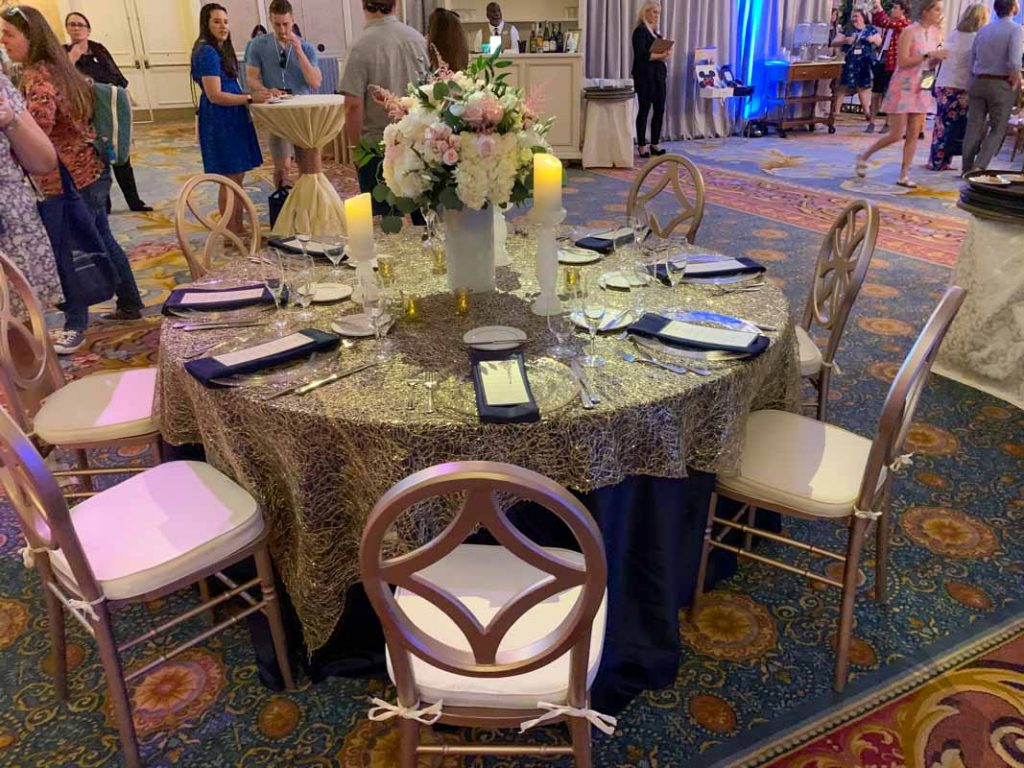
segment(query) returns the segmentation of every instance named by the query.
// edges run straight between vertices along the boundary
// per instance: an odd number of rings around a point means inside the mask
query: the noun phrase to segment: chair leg
[[[164,462],[162,451],[162,442],[161,438],[158,434],[151,442],[152,455],[153,459],[152,463],[154,467]]]
[[[68,700],[67,666],[65,624],[62,603],[50,589],[46,588],[44,583],[44,594],[48,616],[51,648],[54,658],[54,684],[58,699],[64,702]]]
[[[570,731],[572,740],[575,768],[592,768],[593,763],[592,750],[592,733],[590,723],[582,718],[570,718]]]
[[[197,583],[198,591],[201,602],[205,604],[210,602],[211,598],[211,592],[208,578],[202,578]],[[216,623],[216,617],[214,609],[209,609],[203,613],[204,620],[212,626]]]
[[[850,530],[844,575],[844,581],[837,637],[837,654],[834,687],[837,692],[842,692],[848,679],[850,650],[852,642],[852,628],[857,586],[859,563],[865,537],[867,522],[860,518],[855,518]]]
[[[400,738],[400,747],[399,764],[400,768],[417,768],[420,724],[413,720],[402,719],[399,724]]]
[[[822,422],[827,422],[827,411],[830,387],[830,376],[831,372],[829,368],[823,368],[817,383],[818,395],[817,413],[816,418]]]
[[[87,451],[83,449],[75,450],[75,459],[77,468],[83,470],[89,470],[89,464]],[[81,481],[85,492],[91,492],[95,490],[91,475],[81,475]]]
[[[888,485],[883,494],[881,508],[882,516],[877,520],[876,537],[876,550],[875,587],[874,596],[877,602],[884,604],[887,602],[887,584],[888,562],[890,543],[890,516],[889,503],[890,489]]]
[[[756,519],[757,507],[748,504],[747,519],[747,525],[752,528],[756,526]],[[752,533],[745,533],[743,548],[748,551],[752,550],[754,537]]]
[[[131,710],[129,694],[124,679],[123,671],[112,630],[110,615],[104,603],[95,608],[100,617],[99,622],[91,622],[95,631],[95,635],[104,669],[120,739],[126,768],[141,768],[142,764]]]
[[[276,657],[286,689],[294,691],[295,685],[289,660],[286,635],[280,609],[280,605],[277,599],[272,562],[265,544],[257,550],[254,556],[258,575],[261,581],[261,589],[263,598],[267,604],[264,608],[264,613],[268,621]]]
[[[691,605],[691,622],[695,622],[698,616],[703,598],[704,586],[706,578],[707,567],[711,549],[711,541],[713,532],[714,520],[718,503],[718,493],[712,493],[708,513],[703,546],[698,570],[696,586]]]

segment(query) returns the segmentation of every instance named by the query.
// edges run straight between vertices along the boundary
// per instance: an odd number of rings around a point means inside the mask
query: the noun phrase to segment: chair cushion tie
[[[53,551],[46,547],[33,547],[30,545],[26,545],[18,550],[21,555],[24,566],[27,570],[33,568],[35,564],[35,554]]]
[[[94,622],[99,622],[99,617],[94,608],[105,601],[105,596],[101,596],[93,601],[87,601],[83,599],[76,599],[72,598],[67,600],[67,605],[69,609],[77,611],[84,615],[90,617]]]
[[[854,516],[857,518],[870,520],[874,521],[879,519],[883,514],[881,511],[863,510],[854,507]]]
[[[368,718],[372,721],[379,722],[388,720],[395,717],[416,721],[425,725],[433,725],[441,718],[443,701],[439,701],[425,708],[420,708],[420,701],[413,707],[405,707],[400,704],[392,704],[377,698],[372,698],[371,703],[375,705],[368,713]]]
[[[838,376],[842,376],[842,370],[839,365],[837,361],[833,359],[832,361],[823,361],[822,364],[823,367],[830,368]]]
[[[548,711],[535,719],[527,721],[521,724],[520,730],[521,734],[540,724],[562,717],[568,717],[583,718],[607,735],[613,735],[618,720],[614,717],[603,714],[591,709],[583,709],[562,705],[555,705],[545,702],[539,702],[536,708]]]
[[[907,453],[895,457],[889,467],[892,471],[898,473],[903,469],[913,464],[913,453]]]

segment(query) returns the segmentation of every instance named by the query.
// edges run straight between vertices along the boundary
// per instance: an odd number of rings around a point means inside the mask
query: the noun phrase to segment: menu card
[[[482,423],[517,423],[534,422],[540,420],[540,412],[533,395],[525,367],[524,357],[522,351],[490,351],[474,350],[471,354],[473,381],[475,389],[477,409]]]
[[[502,406],[523,404],[530,402],[530,397],[526,387],[526,383],[517,361],[513,360],[493,360],[480,363],[480,376],[486,404],[493,406]]]
[[[340,339],[338,335],[307,328],[287,336],[240,350],[213,357],[205,357],[186,362],[184,366],[187,372],[205,386],[213,388],[222,386],[214,381],[227,377],[252,373],[303,358],[312,353],[332,350],[338,346]]]
[[[212,359],[222,365],[230,367],[289,351],[312,343],[310,337],[302,333],[295,333],[288,336],[277,339],[245,349],[217,356]]]
[[[274,305],[274,297],[263,285],[252,284],[225,288],[202,288],[186,286],[172,290],[161,310],[164,315],[170,315],[176,310],[201,309],[207,311],[226,311],[267,304]],[[282,304],[286,301],[286,289],[282,294]]]
[[[750,348],[759,336],[758,333],[697,325],[680,321],[671,320],[659,332],[660,336],[687,343],[697,343],[706,347],[726,348],[741,347]]]
[[[213,292],[188,291],[183,293],[180,298],[179,305],[194,305],[217,304],[228,302],[255,300],[262,299],[265,290],[261,287],[247,289]]]

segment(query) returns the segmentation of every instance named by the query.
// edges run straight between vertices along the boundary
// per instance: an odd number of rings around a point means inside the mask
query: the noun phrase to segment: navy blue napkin
[[[172,315],[171,310],[222,311],[246,308],[251,306],[268,305],[274,305],[274,298],[268,289],[260,284],[255,283],[247,286],[236,286],[229,288],[211,288],[183,287],[172,290],[162,309],[163,315]],[[259,298],[229,300],[196,304],[183,303],[184,296],[189,293],[202,293],[207,294],[226,293],[261,288],[263,292]],[[282,298],[282,304],[286,303],[287,298],[286,291]]]
[[[575,246],[600,253],[604,255],[609,255],[614,251],[615,247],[614,241],[602,238],[594,237],[586,237],[575,242]]]
[[[340,339],[338,335],[313,329],[304,329],[297,332],[308,337],[309,342],[293,349],[263,358],[227,367],[213,357],[202,358],[185,363],[185,368],[190,374],[207,387],[214,388],[221,386],[212,382],[213,379],[225,378],[230,376],[250,374],[288,362],[306,357],[315,352],[328,351],[339,346]]]
[[[745,346],[725,344],[720,345],[703,343],[696,340],[684,342],[676,338],[660,333],[672,321],[657,314],[646,313],[639,321],[629,326],[628,331],[637,335],[657,339],[667,345],[683,349],[713,350],[744,353],[752,356],[756,356],[764,352],[770,345],[770,339],[764,335],[758,335],[749,346]]]
[[[739,257],[734,260],[745,265],[740,268],[725,265],[724,259],[722,269],[710,270],[702,270],[699,275],[685,275],[683,276],[697,279],[730,276],[746,274],[759,274],[767,271],[765,266],[751,259],[744,257]],[[658,264],[647,265],[648,272],[666,285],[670,285],[666,272],[666,266],[663,262]],[[708,262],[699,262],[704,266]]]
[[[532,391],[525,367],[524,357],[522,351],[482,351],[476,350],[471,352],[473,382],[475,389],[477,410],[482,423],[521,423],[540,421],[540,412]],[[480,367],[481,363],[496,360],[512,360],[518,363],[529,399],[528,403],[504,406],[488,405],[485,398]]]
[[[303,252],[302,247],[294,237],[285,237],[283,238],[272,238],[267,241],[269,246],[285,253],[302,256]],[[308,255],[313,258],[317,258],[328,259],[327,254],[320,251],[319,248],[307,248]],[[350,257],[346,252],[339,263],[343,263]]]

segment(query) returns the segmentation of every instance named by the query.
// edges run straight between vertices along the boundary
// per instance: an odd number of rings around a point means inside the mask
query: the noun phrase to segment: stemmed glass
[[[282,332],[286,330],[289,324],[282,310],[282,301],[286,285],[287,278],[285,262],[280,252],[276,249],[271,249],[261,261],[263,283],[271,294],[275,303],[275,320],[270,324],[270,328],[278,332]]]
[[[309,308],[312,302],[316,287],[315,273],[312,259],[305,252],[296,267],[297,273],[293,281],[294,299],[301,309],[295,318],[302,322],[309,322],[315,319],[315,315]]]
[[[293,215],[293,233],[295,238],[299,243],[304,257],[308,255],[308,244],[312,239],[312,227],[308,211],[304,209],[296,208]]]
[[[375,338],[375,360],[380,361],[388,360],[390,352],[384,342],[383,336],[384,327],[387,320],[386,311],[388,307],[388,296],[386,291],[381,288],[375,280],[366,282],[362,285],[363,307],[370,320],[370,324]]]
[[[604,298],[597,286],[589,284],[582,286],[580,304],[582,308],[582,314],[590,334],[589,352],[583,359],[583,365],[593,368],[600,367],[607,363],[604,359],[596,355],[596,340],[598,331],[607,311],[603,303]]]
[[[688,262],[687,252],[683,251],[668,255],[665,262],[666,274],[669,283],[672,288],[676,288],[683,280]]]
[[[340,278],[340,265],[345,257],[345,250],[347,243],[347,236],[339,234],[322,236],[322,238],[325,248],[325,254],[330,261],[333,267],[335,276]]]
[[[547,353],[556,358],[570,358],[576,356],[576,352],[568,343],[575,328],[571,318],[571,311],[563,304],[560,312],[547,316],[547,324],[549,330],[555,338],[556,344],[549,349]]]

